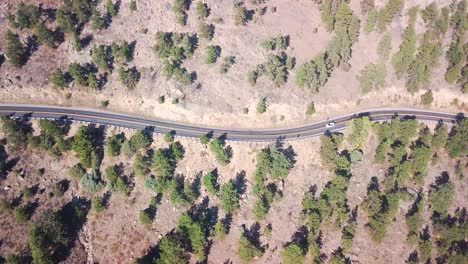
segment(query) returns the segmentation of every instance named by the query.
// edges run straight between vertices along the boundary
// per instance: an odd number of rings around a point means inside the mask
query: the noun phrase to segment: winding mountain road
[[[239,141],[273,141],[278,139],[291,140],[304,138],[322,135],[328,131],[332,132],[343,130],[351,119],[364,115],[369,116],[372,121],[390,120],[396,116],[411,118],[427,121],[441,121],[447,123],[455,123],[457,119],[464,118],[463,114],[458,114],[428,111],[417,109],[370,110],[370,111],[352,114],[312,124],[308,124],[300,127],[276,129],[231,129],[213,128],[167,121],[155,120],[122,114],[98,110],[88,110],[76,108],[49,106],[37,106],[5,104],[0,104],[0,116],[63,119],[75,121],[115,126],[132,129],[149,129],[156,133],[165,133],[173,130],[178,136],[191,137],[198,137],[204,134],[211,134],[215,137],[223,135],[226,140]],[[335,126],[331,128],[326,128],[325,125],[330,122],[336,122]]]

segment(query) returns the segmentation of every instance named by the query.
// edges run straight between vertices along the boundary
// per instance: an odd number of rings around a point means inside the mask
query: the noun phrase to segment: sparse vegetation
[[[1,106],[0,167],[1,263],[34,263],[89,262],[127,262],[135,264],[252,262],[313,263],[381,262],[386,259],[400,263],[466,263],[466,183],[468,121],[463,115],[467,88],[466,0],[414,3],[402,0],[358,0],[271,1],[267,0],[205,1],[74,0],[39,2],[6,0],[2,21],[0,61],[0,98],[5,104],[30,103],[97,108],[100,118],[85,117],[88,110],[10,106]],[[416,111],[411,115],[389,113],[394,105],[430,108],[426,113]],[[131,111],[137,114],[119,123],[113,112]],[[380,106],[387,111],[365,111]],[[460,113],[450,117],[436,112]],[[420,122],[430,117],[440,122]],[[184,138],[187,134],[196,135],[199,139]],[[273,142],[260,142],[272,138],[281,133]],[[350,121],[344,121],[346,115],[354,115]],[[194,123],[191,128],[178,123]]]
[[[434,99],[433,94],[431,90],[428,91],[421,96],[421,103],[424,105],[430,105],[433,101]]]
[[[174,3],[173,10],[176,16],[177,20],[178,23],[182,25],[186,25],[187,21],[187,16],[186,11],[188,11],[189,7],[189,1],[185,0],[174,0]]]
[[[119,78],[122,83],[130,90],[135,89],[140,79],[140,72],[134,67],[127,69],[125,69],[121,67],[119,70]]]
[[[360,84],[361,89],[362,93],[368,93],[372,91],[379,90],[385,86],[385,80],[387,74],[385,64],[381,63],[377,64],[371,64],[366,65],[360,72],[360,74],[357,78]]]
[[[207,49],[207,55],[206,62],[207,64],[211,64],[215,63],[220,56],[221,52],[221,48],[218,46],[208,46]]]
[[[310,102],[307,106],[306,110],[306,114],[309,116],[313,115],[315,112],[315,104],[314,102]]]

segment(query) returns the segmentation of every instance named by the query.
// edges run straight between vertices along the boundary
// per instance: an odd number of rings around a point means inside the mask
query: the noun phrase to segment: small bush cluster
[[[156,44],[154,47],[155,52],[160,58],[164,60],[163,67],[163,74],[168,78],[173,78],[185,85],[191,84],[193,82],[191,73],[186,70],[182,65],[183,60],[192,56],[197,47],[197,39],[195,35],[184,34],[165,32],[158,32],[156,35]]]
[[[233,56],[228,56],[224,58],[222,63],[220,67],[220,73],[222,74],[226,74],[232,66],[233,65],[235,64],[236,60],[237,59]]]
[[[284,180],[288,175],[293,166],[293,160],[285,154],[285,150],[281,149],[276,145],[271,145],[266,148],[261,150],[257,155],[257,164],[254,178],[253,193],[256,197],[256,201],[253,208],[253,213],[257,220],[263,220],[267,215],[271,204],[275,198],[281,197],[281,194],[273,181]]]
[[[270,51],[277,50],[284,50],[288,48],[289,44],[289,36],[283,36],[279,35],[279,36],[263,41],[260,45],[264,48]]]
[[[271,80],[276,87],[280,87],[287,82],[289,72],[294,66],[294,62],[293,58],[288,57],[286,53],[282,52],[281,51],[278,55],[274,54],[269,54],[268,59],[264,64],[260,64],[256,66],[255,70],[248,72],[248,80],[251,85],[255,87],[257,80],[260,76],[265,75]]]
[[[356,77],[359,81],[362,93],[368,93],[372,91],[379,90],[385,86],[385,81],[387,73],[385,64],[383,63],[376,64],[370,63],[363,68],[359,73],[360,75]]]
[[[174,3],[173,10],[176,15],[177,19],[177,22],[182,25],[186,25],[187,20],[187,16],[186,11],[190,10],[189,9],[190,1],[186,0],[174,0]]]
[[[214,139],[210,142],[209,146],[210,150],[213,154],[218,162],[222,165],[227,165],[229,162],[230,158],[225,148],[224,147],[224,143],[222,140],[218,139]]]

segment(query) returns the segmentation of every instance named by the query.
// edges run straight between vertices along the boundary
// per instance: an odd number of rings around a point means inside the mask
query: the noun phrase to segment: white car
[[[335,126],[337,124],[334,122],[330,122],[326,124],[325,127],[327,128],[331,128]]]

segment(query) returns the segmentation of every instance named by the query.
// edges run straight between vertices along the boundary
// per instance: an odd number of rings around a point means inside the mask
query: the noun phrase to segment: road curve
[[[342,130],[347,127],[348,122],[354,118],[364,115],[368,116],[373,121],[389,120],[397,116],[427,121],[441,121],[447,123],[455,123],[459,118],[464,118],[463,114],[458,114],[437,112],[414,109],[373,110],[366,112],[356,113],[337,118],[293,128],[275,129],[250,129],[240,130],[212,128],[188,124],[182,124],[165,121],[155,120],[122,114],[95,110],[87,110],[75,108],[48,106],[12,105],[0,104],[0,116],[63,119],[74,121],[85,122],[105,125],[109,125],[132,129],[148,129],[156,133],[165,133],[171,131],[175,132],[177,136],[192,137],[198,137],[204,134],[211,134],[215,137],[222,136],[227,140],[238,141],[274,141],[279,139],[288,140],[298,139],[322,135],[328,131],[332,132]],[[332,128],[325,128],[325,124],[329,122],[334,122],[337,124]]]

